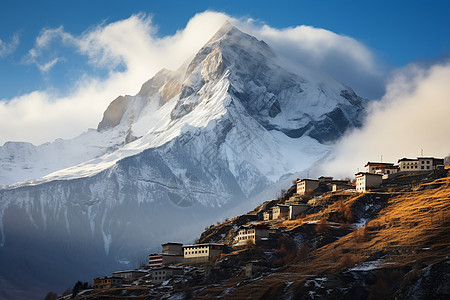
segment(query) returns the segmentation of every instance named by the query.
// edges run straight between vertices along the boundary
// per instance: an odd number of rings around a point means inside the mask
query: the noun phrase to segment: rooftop
[[[320,180],[312,179],[298,179],[297,182],[308,181],[318,181]]]
[[[149,256],[183,256],[181,255],[170,253],[152,253],[154,254],[149,254]]]
[[[169,242],[166,243],[162,244],[162,246],[169,245],[181,245],[182,247],[183,243]]]
[[[370,161],[364,166],[366,167],[370,165],[381,166],[392,166],[395,164],[393,163],[374,162],[370,162]]]
[[[260,224],[251,224],[247,225],[244,225],[240,226],[239,230],[244,229],[248,229],[252,228],[257,229],[267,230],[271,229],[266,225]]]
[[[380,174],[376,174],[367,172],[359,172],[355,174],[355,176],[362,175],[377,176],[384,176]]]
[[[171,269],[183,270],[184,269],[183,267],[167,266],[156,266],[158,267],[154,267],[150,270],[154,271],[153,270]]]
[[[226,245],[219,243],[204,243],[202,244],[197,244],[187,245],[183,246],[183,248],[190,247],[194,247],[211,246],[222,246],[222,247]]]
[[[115,274],[120,274],[133,272],[142,273],[148,273],[148,271],[142,270],[126,270],[122,271],[117,271],[112,273]]]

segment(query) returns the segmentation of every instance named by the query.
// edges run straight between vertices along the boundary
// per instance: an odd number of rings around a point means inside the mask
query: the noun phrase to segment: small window
[[[427,169],[430,169],[430,166],[427,166]]]
[[[426,161],[421,161],[422,164],[426,163],[424,162]]]
[[[424,169],[424,166],[421,166],[421,169]]]
[[[427,161],[427,164],[430,164],[430,161]]]

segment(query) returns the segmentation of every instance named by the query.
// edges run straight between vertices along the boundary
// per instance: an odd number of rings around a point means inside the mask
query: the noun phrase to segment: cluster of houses
[[[348,180],[335,180],[331,177],[320,177],[316,180],[312,179],[297,179],[297,195],[303,195],[318,191],[324,192],[329,191],[350,190],[354,190],[357,192],[365,192],[371,189],[380,187],[383,181],[396,176],[396,174],[408,172],[428,172],[444,166],[444,159],[432,157],[418,157],[414,159],[408,158],[402,158],[398,160],[398,164],[381,162],[369,162],[364,166],[365,170],[355,174],[355,186]]]
[[[316,180],[312,179],[296,179],[295,193],[282,204],[278,204],[262,212],[262,219],[266,221],[281,219],[295,219],[310,207],[302,200],[302,196],[319,192],[346,190],[365,192],[370,189],[379,187],[383,181],[402,172],[413,172],[432,171],[444,165],[444,160],[440,158],[428,157],[419,157],[415,159],[402,158],[398,160],[398,164],[378,162],[368,162],[365,166],[365,172],[357,172],[354,185],[349,180],[335,180],[331,177],[320,177]],[[225,250],[225,244],[215,243],[208,243],[188,245],[170,242],[162,245],[162,253],[149,255],[147,268],[143,270],[134,270],[113,272],[113,276],[94,279],[94,289],[105,289],[129,284],[138,279],[144,277],[153,284],[157,284],[178,276],[183,276],[184,272],[183,266],[204,263],[217,259]],[[257,222],[253,222],[247,225],[242,225],[236,233],[233,247],[242,247],[250,244],[259,245],[270,244],[274,234],[267,224]],[[261,215],[247,214],[248,218],[253,217],[254,221],[261,220]],[[250,264],[245,272],[251,274],[256,264]]]
[[[175,277],[182,277],[184,273],[184,266],[200,264],[212,261],[221,256],[225,249],[225,244],[215,243],[206,243],[189,245],[185,245],[178,243],[169,242],[162,245],[162,253],[154,254],[150,254],[148,260],[148,269],[122,271],[114,272],[112,276],[94,279],[93,289],[106,289],[123,286],[125,284],[130,284],[137,279],[147,276],[146,280],[154,284],[158,284]],[[247,246],[250,241],[253,244],[258,244],[269,240],[270,236],[270,227],[263,225],[251,224],[241,226],[236,235],[234,246],[238,248],[242,246]]]
[[[162,253],[149,255],[148,264],[148,269],[122,271],[114,272],[112,276],[101,278],[96,278],[93,285],[94,289],[106,289],[114,287],[119,287],[125,284],[129,284],[138,279],[147,276],[147,280],[154,284],[161,283],[171,278],[184,275],[184,270],[183,265],[196,264],[210,261],[220,256],[223,252],[225,245],[216,243],[210,243],[189,245],[185,245],[178,243],[169,242],[162,245]]]
[[[398,165],[394,165],[394,163],[372,162],[368,162],[365,166],[365,171],[356,173],[356,183],[355,187],[357,192],[365,192],[370,189],[379,187],[383,181],[396,176],[396,174],[403,172],[428,172],[444,166],[444,159],[432,157],[417,157],[416,159],[402,158],[398,160]]]

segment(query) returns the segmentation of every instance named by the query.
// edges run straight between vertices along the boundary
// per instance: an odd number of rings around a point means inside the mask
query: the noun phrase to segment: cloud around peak
[[[119,95],[128,94],[136,94],[142,84],[163,68],[176,69],[199,50],[227,20],[243,31],[265,41],[290,65],[302,65],[321,70],[353,88],[364,97],[375,97],[382,94],[383,86],[384,70],[380,69],[373,53],[361,43],[350,37],[339,35],[327,30],[305,26],[280,29],[276,29],[251,19],[236,18],[219,12],[206,11],[191,18],[185,27],[168,36],[159,36],[157,26],[152,23],[152,18],[145,14],[135,14],[126,19],[110,23],[102,23],[88,29],[79,35],[75,35],[65,30],[63,26],[42,29],[33,46],[29,51],[25,61],[36,66],[45,75],[52,74],[54,67],[63,61],[67,69],[80,63],[67,54],[68,50],[84,58],[91,69],[74,81],[72,88],[62,92],[55,87],[0,101],[0,144],[10,140],[28,141],[38,144],[58,138],[71,138],[91,127],[95,127],[109,103]],[[102,77],[97,74],[97,70],[103,70],[107,75]]]
[[[339,141],[335,148],[333,159],[325,163],[317,173],[330,173],[335,176],[351,176],[368,161],[379,161],[383,154],[383,161],[396,163],[398,158],[420,156],[423,149],[425,156],[445,157],[450,154],[450,141],[448,137],[450,130],[450,119],[447,115],[450,111],[450,61],[428,66],[423,66],[412,64],[395,72],[388,82],[386,93],[380,101],[373,102],[368,112],[368,116],[363,127],[352,131]]]

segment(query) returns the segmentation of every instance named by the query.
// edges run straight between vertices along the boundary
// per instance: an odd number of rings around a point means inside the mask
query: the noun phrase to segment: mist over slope
[[[330,150],[328,143],[336,140],[349,128],[360,126],[366,102],[350,89],[325,75],[295,74],[281,67],[273,50],[264,42],[242,32],[227,22],[191,60],[175,71],[163,70],[145,83],[136,96],[119,96],[108,106],[96,131],[90,130],[74,140],[60,140],[37,147],[26,143],[8,143],[0,149],[0,162],[2,186],[0,190],[0,272],[2,289],[13,291],[25,279],[35,283],[28,287],[33,291],[54,287],[65,288],[75,281],[104,275],[114,270],[133,267],[150,252],[158,251],[161,243],[167,241],[192,242],[199,230],[288,174],[304,170],[327,155]],[[54,270],[41,275],[50,263]]]

